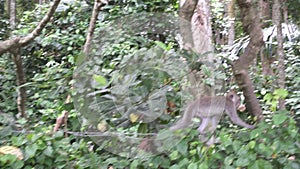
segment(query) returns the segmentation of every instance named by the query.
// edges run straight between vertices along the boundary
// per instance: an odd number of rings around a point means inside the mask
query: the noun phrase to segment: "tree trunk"
[[[262,47],[260,52],[260,56],[262,68],[262,74],[265,76],[273,76],[274,74],[272,67],[271,69],[271,64],[272,64],[274,60],[267,54],[265,53],[266,49],[263,47]]]
[[[283,24],[284,22],[287,26],[288,22],[288,9],[286,4],[286,0],[282,0],[282,4],[284,4],[283,9]]]
[[[26,91],[25,87],[21,86],[26,83],[25,76],[23,69],[22,59],[21,57],[19,48],[17,48],[10,51],[13,55],[13,59],[16,66],[16,70],[17,88],[17,94],[18,92],[17,98],[17,102],[18,112],[21,117],[26,117],[26,112],[25,114],[26,108]],[[16,27],[16,1],[14,0],[10,0],[10,14],[9,12],[10,20],[10,26],[13,31]]]
[[[180,5],[179,15],[182,19],[182,22],[180,22],[180,26],[181,34],[183,42],[181,44],[181,48],[194,52],[198,53],[201,57],[194,62],[213,62],[213,55],[210,53],[213,51],[212,38],[212,33],[210,19],[210,6],[208,0],[181,0]],[[188,90],[195,98],[197,98],[202,95],[214,95],[214,89],[207,85],[202,82],[203,76],[201,71],[191,70],[189,76],[190,86]],[[210,54],[204,54],[208,52]]]
[[[24,71],[22,58],[20,55],[20,51],[15,51],[13,54],[13,59],[16,66],[16,70],[17,88],[18,86],[17,90],[18,96],[17,94],[17,99],[18,113],[19,113],[21,117],[26,117],[26,90],[25,86],[21,86],[24,85],[26,82],[26,80]]]
[[[1,55],[6,52],[9,52],[13,54],[13,59],[16,66],[17,82],[18,97],[17,101],[18,105],[18,110],[21,117],[25,117],[26,116],[25,111],[26,105],[25,107],[26,99],[26,90],[24,86],[21,86],[26,83],[25,76],[23,69],[22,59],[20,53],[20,49],[21,47],[26,45],[30,42],[41,33],[42,30],[46,25],[47,24],[54,13],[57,7],[60,2],[60,0],[54,0],[54,1],[51,7],[48,12],[33,31],[28,35],[23,37],[15,37],[4,41],[0,41],[0,55]],[[16,5],[15,0],[10,0],[11,3],[9,4],[10,8],[10,25],[12,29],[14,29],[16,25],[16,16],[14,16],[16,13]]]
[[[228,35],[228,44],[229,46],[233,45],[235,37],[235,30],[234,26],[235,22],[235,11],[234,9],[235,5],[235,1],[237,0],[231,0],[228,4],[228,14],[230,25]]]
[[[259,9],[258,13],[261,20],[262,21],[269,21],[271,19],[270,6],[270,2],[267,0],[259,0],[258,5],[259,5]],[[268,26],[269,24],[269,22],[263,22],[262,24],[262,28],[264,28]]]
[[[212,31],[210,17],[210,5],[208,0],[199,0],[197,4],[193,15],[191,19],[192,25],[193,42],[194,42],[195,51],[201,55],[207,52],[213,52],[212,37]],[[213,62],[213,58],[214,59],[212,54],[208,54],[206,58],[200,58],[200,60],[204,60],[209,62]]]
[[[283,43],[282,24],[282,14],[281,5],[279,0],[274,0],[273,9],[273,21],[275,26],[276,24],[277,32],[277,44],[278,42],[277,51],[277,57],[278,63],[277,72],[276,72],[278,76],[277,77],[277,84],[279,88],[284,89],[285,87],[285,68],[284,59],[285,61],[284,54]],[[279,101],[279,110],[284,110],[285,108],[285,100],[281,99]]]
[[[243,54],[232,64],[236,81],[240,88],[243,92],[245,97],[246,106],[251,115],[256,116],[258,121],[262,120],[263,116],[262,115],[262,110],[254,92],[254,86],[249,76],[248,70],[249,66],[257,56],[263,43],[263,34],[260,19],[257,15],[257,11],[254,9],[255,5],[252,1],[236,0],[241,12],[242,22],[243,28],[245,32],[249,33],[250,37],[250,41]]]
[[[10,24],[10,26],[12,30],[15,29],[16,25],[16,0],[10,0],[9,3],[10,1],[9,8],[10,6],[9,10],[9,14],[10,20],[9,18]]]
[[[181,48],[190,51],[188,50],[193,50],[194,46],[192,34],[191,25],[192,25],[191,20],[198,1],[196,0],[180,0],[179,17],[180,15],[180,31],[182,39],[180,46]]]

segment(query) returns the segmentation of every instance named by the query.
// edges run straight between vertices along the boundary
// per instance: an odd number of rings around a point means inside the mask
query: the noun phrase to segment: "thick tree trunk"
[[[264,28],[268,26],[269,25],[269,21],[271,18],[270,6],[270,2],[267,0],[259,0],[258,5],[259,5],[259,9],[258,13],[261,20],[262,21],[266,21],[268,22],[263,22],[262,24],[262,28]]]
[[[181,48],[197,53],[201,56],[194,62],[213,62],[213,56],[211,53],[213,51],[212,38],[212,33],[210,19],[210,6],[208,0],[180,0],[180,6],[179,15],[181,18],[180,26],[182,39]],[[197,98],[202,95],[214,95],[214,89],[203,83],[203,76],[201,72],[202,71],[192,70],[189,75],[190,86],[188,90],[195,98]],[[202,55],[205,53],[210,53],[210,54],[206,55]]]
[[[180,46],[182,48],[189,51],[189,50],[193,50],[194,46],[193,38],[192,33],[191,24],[192,26],[191,20],[195,10],[198,0],[180,0],[180,2],[179,15],[181,19],[180,22],[180,31],[182,39]]]
[[[238,60],[233,63],[233,68],[236,81],[240,89],[243,91],[245,98],[247,110],[253,115],[256,116],[258,121],[262,120],[263,116],[262,115],[262,110],[254,92],[254,86],[249,76],[248,70],[249,66],[259,52],[261,47],[263,44],[263,34],[260,19],[257,15],[257,11],[255,10],[255,6],[254,2],[250,1],[241,0],[237,0],[237,3],[241,11],[242,22],[244,31],[250,34],[250,41],[243,54],[239,58]]]
[[[212,38],[212,32],[210,16],[210,4],[208,0],[198,0],[198,2],[196,6],[195,11],[191,19],[192,27],[193,40],[195,49],[194,50],[201,55],[207,52],[213,52],[214,48],[213,49]],[[207,57],[203,57],[199,60],[204,61],[213,62],[213,58],[214,59],[212,54],[208,54]]]
[[[281,5],[279,0],[274,0],[273,9],[273,21],[276,26],[277,30],[277,44],[278,42],[277,51],[277,57],[278,63],[277,72],[276,72],[278,76],[277,81],[278,87],[282,89],[286,88],[285,87],[285,68],[284,59],[285,61],[284,54],[283,43],[282,24],[282,14]],[[285,108],[285,100],[281,99],[279,101],[279,110],[284,110]]]

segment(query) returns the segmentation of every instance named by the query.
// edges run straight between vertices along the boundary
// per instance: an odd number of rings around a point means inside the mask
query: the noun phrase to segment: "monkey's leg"
[[[212,137],[208,140],[208,135],[213,133],[216,129],[220,118],[218,116],[214,116],[212,117],[202,118],[202,120],[201,124],[198,129],[199,133],[200,133],[199,138],[201,142],[206,142],[206,146],[207,145],[209,146],[215,143],[215,140],[214,136],[210,136]]]
[[[171,132],[172,131],[185,128],[192,125],[192,119],[194,116],[195,112],[196,111],[192,109],[192,106],[188,106],[187,110],[184,113],[182,119],[179,120],[174,126],[170,127]]]

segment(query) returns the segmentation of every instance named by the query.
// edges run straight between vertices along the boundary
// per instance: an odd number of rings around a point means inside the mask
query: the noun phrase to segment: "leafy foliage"
[[[257,94],[267,115],[265,122],[258,124],[256,129],[250,131],[226,125],[215,134],[221,143],[208,147],[200,143],[197,130],[183,131],[187,136],[178,138],[162,129],[166,129],[184,107],[184,100],[188,99],[183,89],[186,84],[186,69],[200,69],[204,71],[204,82],[212,86],[230,76],[228,56],[238,56],[249,41],[238,28],[237,37],[243,37],[233,45],[232,53],[224,53],[221,58],[223,66],[212,70],[202,63],[194,62],[199,56],[193,53],[178,52],[179,47],[173,38],[160,34],[151,33],[143,34],[128,34],[133,27],[126,27],[117,34],[108,34],[116,18],[126,23],[126,16],[144,11],[153,12],[166,12],[174,16],[178,7],[177,1],[156,0],[152,1],[110,1],[100,13],[96,33],[99,38],[95,43],[94,49],[106,49],[93,51],[97,57],[84,56],[81,51],[89,21],[92,1],[87,0],[61,4],[51,22],[36,40],[21,50],[27,77],[27,109],[28,119],[16,119],[16,92],[14,66],[9,55],[0,56],[0,145],[13,147],[22,151],[24,158],[20,160],[14,154],[0,153],[0,168],[106,168],[110,166],[117,168],[169,168],[173,169],[190,168],[251,168],[255,169],[266,168],[300,168],[300,141],[297,124],[295,120],[299,120],[300,101],[299,84],[299,37],[285,43],[287,83],[287,89],[277,89],[271,85],[276,77],[263,77],[258,69],[251,74],[257,88]],[[62,131],[51,133],[56,118],[64,111],[69,111],[68,131],[82,131],[83,125],[89,131],[106,131],[124,133],[121,137],[128,146],[122,147],[120,143],[109,140],[87,137],[81,133],[71,133],[67,138]],[[47,7],[36,8],[28,2],[18,1],[19,6],[24,5],[18,12],[23,14],[17,29],[13,34],[24,35],[30,31],[47,11]],[[223,10],[214,0],[213,11],[214,28],[226,30],[227,26],[226,19],[222,18]],[[145,144],[151,146],[151,140],[165,148],[154,153],[141,150],[145,134],[150,141]],[[119,156],[121,151],[130,152],[128,148],[151,154],[145,158],[128,158]],[[5,39],[8,31],[8,20],[0,20],[0,38]],[[279,98],[287,98],[287,107],[290,111],[277,111],[277,102]],[[69,93],[75,94],[71,103],[64,103]],[[128,133],[137,139],[129,144],[126,137]],[[80,114],[74,109],[73,101],[77,107],[88,111]],[[115,152],[109,151],[105,145],[117,147]],[[90,107],[84,107],[85,101],[96,103]],[[85,71],[74,72],[81,65]],[[82,90],[71,90],[72,85]],[[108,114],[92,114],[100,111]],[[146,18],[139,17],[141,24]],[[276,43],[271,43],[272,48],[276,48]],[[94,96],[92,101],[88,99],[90,95]],[[81,124],[86,119],[90,120],[85,124]],[[78,80],[84,83],[78,85]],[[155,112],[154,116],[148,112]],[[0,5],[5,2],[0,0]]]

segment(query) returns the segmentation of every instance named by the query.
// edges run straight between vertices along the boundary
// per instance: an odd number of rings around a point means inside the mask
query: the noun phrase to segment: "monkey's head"
[[[237,109],[240,105],[240,100],[241,100],[239,96],[237,95],[235,91],[229,91],[226,96],[226,98],[233,102]]]
[[[233,91],[228,92],[226,96],[226,98],[227,98],[233,102],[237,110],[241,111],[241,112],[245,111],[246,108],[244,104],[241,104],[241,100],[240,96],[236,94],[236,92],[232,90]]]

